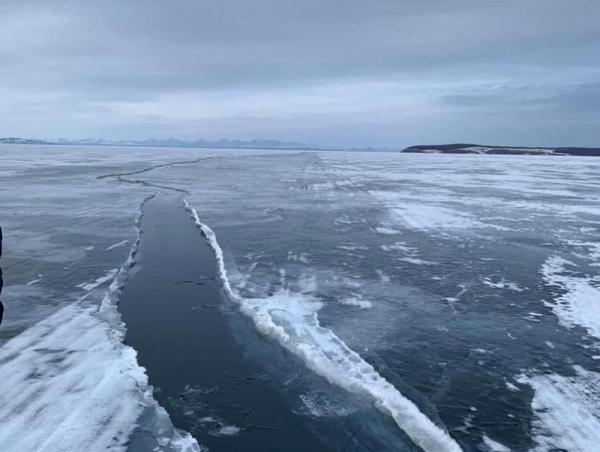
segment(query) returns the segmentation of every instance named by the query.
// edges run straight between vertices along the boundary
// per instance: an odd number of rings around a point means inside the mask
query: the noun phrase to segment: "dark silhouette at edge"
[[[1,325],[3,317],[4,311],[4,307],[1,300],[0,301],[0,325]],[[3,286],[3,281],[2,270],[0,266],[0,294],[1,294]],[[2,255],[2,229],[0,225],[0,259]]]

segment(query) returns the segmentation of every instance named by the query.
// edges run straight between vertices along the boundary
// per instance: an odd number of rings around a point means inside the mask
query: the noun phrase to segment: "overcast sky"
[[[402,146],[421,143],[472,142],[495,144],[600,146],[600,0],[72,0],[0,0],[0,136],[134,139],[139,138],[271,138],[340,146]]]

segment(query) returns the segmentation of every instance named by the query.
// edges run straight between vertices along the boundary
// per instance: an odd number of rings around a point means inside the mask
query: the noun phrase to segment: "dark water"
[[[287,405],[278,391],[273,388],[272,379],[263,369],[247,360],[231,334],[217,276],[213,253],[189,217],[179,198],[164,196],[150,201],[146,206],[142,226],[143,231],[138,264],[123,292],[120,310],[127,325],[126,341],[138,351],[140,364],[146,368],[157,399],[168,411],[175,426],[189,432],[202,444],[214,451],[326,450]]]

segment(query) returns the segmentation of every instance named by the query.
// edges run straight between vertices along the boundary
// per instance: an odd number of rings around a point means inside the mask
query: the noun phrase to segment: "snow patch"
[[[237,426],[233,425],[221,425],[208,432],[210,435],[220,437],[227,437],[236,436],[240,433],[241,429]]]
[[[537,445],[535,451],[562,450],[567,450],[571,452],[596,452],[600,443],[600,375],[586,370],[578,366],[574,366],[576,375],[567,377],[554,374],[519,377],[519,382],[530,385],[534,391],[534,395],[531,406],[537,416],[533,423],[535,438]]]
[[[505,446],[500,443],[493,440],[486,435],[484,434],[482,439],[484,444],[489,452],[512,452],[509,448]]]
[[[517,392],[521,390],[517,387],[517,386],[510,382],[505,382],[507,389],[513,392]]]
[[[295,253],[291,251],[288,251],[288,253],[287,260],[291,262],[299,262],[304,264],[308,264],[311,262],[310,261],[307,254],[305,253]]]
[[[385,283],[389,283],[391,280],[390,276],[386,273],[379,269],[377,269],[376,272],[379,277],[381,282],[385,284]]]
[[[365,300],[358,296],[359,297],[352,297],[344,298],[340,300],[340,304],[359,307],[363,309],[369,309],[373,307],[373,305],[371,301]]]
[[[380,227],[376,227],[375,230],[377,233],[386,235],[390,235],[399,234],[400,232],[399,230],[395,229],[386,226],[382,226]]]
[[[404,242],[399,241],[391,244],[387,244],[381,245],[381,249],[386,252],[395,251],[400,251],[407,254],[412,255],[416,254],[419,250],[417,248],[409,246]]]
[[[119,269],[113,269],[108,271],[105,275],[98,278],[94,281],[91,282],[78,284],[76,287],[80,288],[87,292],[88,292],[96,288],[110,280],[112,280],[117,273]]]
[[[558,318],[561,325],[567,328],[571,328],[577,325],[586,329],[590,335],[600,339],[600,290],[592,285],[592,279],[584,276],[572,276],[566,266],[574,266],[575,264],[562,258],[556,256],[548,258],[542,267],[542,274],[546,284],[559,287],[567,293],[558,296],[551,305],[554,313]]]
[[[354,186],[353,182],[349,180],[341,180],[337,181],[325,181],[327,182],[309,184],[306,188],[317,191],[326,191],[341,187],[345,187]]]
[[[128,243],[130,241],[126,240],[123,240],[123,241],[113,244],[106,248],[106,250],[111,250],[124,245]]]
[[[491,224],[484,223],[475,219],[471,214],[435,204],[425,204],[422,202],[417,203],[408,201],[397,193],[385,191],[370,191],[369,193],[386,204],[389,209],[393,218],[411,229],[420,230],[443,229],[457,229],[490,228],[501,230],[506,230],[507,228]]]
[[[411,257],[403,257],[405,258],[400,258],[397,260],[409,263],[415,265],[438,265],[434,262],[425,260],[417,258]]]
[[[486,286],[499,289],[505,289],[512,290],[518,292],[522,292],[525,290],[517,284],[513,282],[508,281],[501,277],[496,283],[489,278],[485,278],[481,280]]]

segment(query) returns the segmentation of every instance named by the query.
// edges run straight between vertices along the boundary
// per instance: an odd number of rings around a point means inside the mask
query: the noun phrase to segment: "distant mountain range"
[[[73,140],[63,139],[52,140],[30,139],[11,137],[6,138],[0,138],[0,144],[25,144],[48,145],[80,145],[103,146],[129,146],[152,147],[177,147],[200,148],[218,148],[223,149],[227,148],[244,149],[291,149],[308,150],[317,149],[317,147],[312,145],[296,142],[290,142],[267,139],[243,140],[237,140],[225,139],[214,141],[200,139],[191,141],[182,140],[170,138],[166,139],[124,140],[116,140],[98,139],[94,138]]]
[[[13,137],[8,137],[4,138],[0,138],[0,144],[54,144],[43,140],[35,139],[28,139]]]
[[[538,147],[521,147],[499,146],[491,146],[472,144],[445,144],[443,145],[419,145],[406,148],[401,152],[410,153],[425,153],[448,154],[499,154],[522,155],[550,155],[563,156],[567,155],[578,156],[600,156],[600,148],[568,147],[556,147],[552,148]]]

